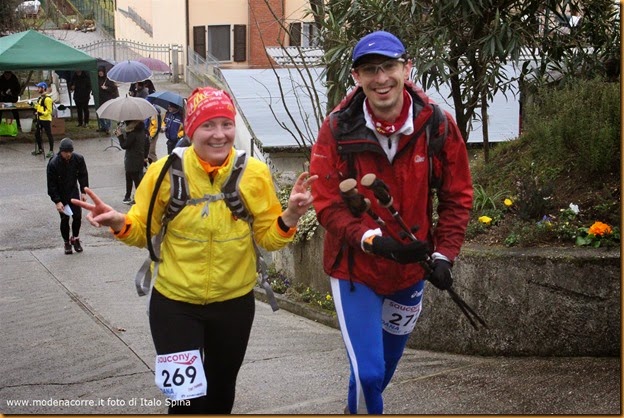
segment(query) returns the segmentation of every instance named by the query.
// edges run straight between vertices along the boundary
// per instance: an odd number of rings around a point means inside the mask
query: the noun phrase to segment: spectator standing
[[[164,132],[167,139],[166,146],[167,144],[167,153],[170,154],[178,142],[184,135],[183,116],[180,108],[173,104],[169,104],[168,108],[163,121],[161,129]]]
[[[143,97],[138,95],[137,94],[138,86],[140,83],[142,87],[146,88],[147,94],[148,95],[153,93],[157,90],[156,89],[153,83],[150,79],[146,79],[146,80],[139,82],[135,83],[131,83],[128,94],[131,96],[136,97]],[[141,95],[143,94],[142,92]]]
[[[318,221],[326,230],[323,259],[324,270],[329,276],[337,314],[351,369],[346,413],[383,414],[383,392],[391,380],[421,311],[426,278],[439,289],[446,290],[452,286],[451,266],[462,245],[472,206],[472,185],[465,143],[451,115],[447,111],[448,134],[440,152],[440,166],[428,158],[428,134],[424,126],[434,113],[433,102],[408,79],[412,68],[401,41],[389,32],[377,31],[362,38],[353,49],[352,75],[357,86],[324,121],[312,150],[310,172],[320,178],[312,188]],[[398,220],[377,201],[372,191],[359,186],[357,190],[372,202],[371,208],[385,223],[383,227],[366,214],[355,216],[341,196],[340,183],[347,178],[355,179],[359,184],[362,177],[370,172],[386,184],[393,199],[392,204],[416,237],[413,241],[405,238]],[[438,189],[437,224],[432,226],[433,195],[430,185],[430,169],[441,176],[441,185]],[[433,262],[431,275],[419,264],[431,256]]]
[[[77,70],[73,76],[70,85],[70,89],[73,93],[73,97],[77,112],[78,118],[78,127],[88,127],[89,121],[89,103],[92,90],[91,81],[88,72]]]
[[[125,149],[124,164],[126,183],[126,191],[122,202],[129,205],[134,203],[132,196],[132,188],[134,183],[135,190],[138,188],[143,176],[145,163],[147,156],[146,135],[145,131],[144,122],[140,121],[126,121],[125,126],[127,127],[123,133],[119,127],[115,130],[115,134],[118,138],[121,148]]]
[[[103,65],[98,68],[98,77],[99,99],[100,103],[98,107],[110,100],[119,97],[119,91],[116,83],[109,79],[108,80],[106,69]],[[112,122],[108,119],[98,118],[98,127],[97,132],[104,132],[109,135]]]
[[[35,134],[36,146],[36,150],[31,153],[34,155],[38,155],[44,153],[43,149],[41,131],[44,130],[48,139],[50,150],[46,156],[46,158],[52,158],[54,154],[53,151],[54,141],[51,128],[53,109],[53,100],[47,93],[48,86],[46,82],[39,82],[36,86],[40,96],[34,104],[36,127]]]
[[[148,164],[150,164],[157,160],[156,148],[161,125],[162,123],[162,118],[160,109],[158,106],[154,105],[157,113],[144,121],[146,128],[146,135],[148,143],[148,149],[147,160]]]
[[[18,101],[21,88],[18,78],[12,71],[4,71],[0,79],[0,102],[12,103],[14,104]],[[19,116],[19,112],[16,108],[11,111],[19,131],[21,131],[21,124]],[[0,122],[2,119],[3,111],[0,109]]]
[[[49,160],[47,167],[47,186],[48,194],[55,205],[60,217],[60,230],[64,243],[64,254],[72,254],[72,247],[77,252],[83,252],[79,236],[81,225],[81,207],[73,203],[71,199],[87,200],[83,190],[88,186],[88,172],[84,157],[78,153],[74,153],[73,141],[69,138],[64,138],[60,143],[58,154]],[[72,220],[70,230],[70,216]]]
[[[149,94],[148,90],[145,85],[144,82],[139,82],[137,83],[136,84],[136,88],[134,92],[134,97],[137,97],[146,99]]]

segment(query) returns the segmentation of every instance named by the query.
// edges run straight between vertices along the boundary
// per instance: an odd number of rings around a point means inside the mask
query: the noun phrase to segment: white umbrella
[[[144,120],[158,113],[157,112],[156,108],[149,102],[143,98],[131,97],[118,97],[102,104],[96,111],[97,115],[102,119],[108,119],[117,121],[140,120]]]

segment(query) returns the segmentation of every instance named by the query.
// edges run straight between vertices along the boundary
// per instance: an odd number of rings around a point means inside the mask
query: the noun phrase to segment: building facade
[[[308,15],[309,0],[117,0],[115,14],[115,38],[120,39],[127,39],[148,44],[184,44],[185,54],[190,50],[210,62],[218,62],[221,68],[269,68],[271,62],[266,51],[266,47],[301,46],[314,46],[314,33],[313,17]]]

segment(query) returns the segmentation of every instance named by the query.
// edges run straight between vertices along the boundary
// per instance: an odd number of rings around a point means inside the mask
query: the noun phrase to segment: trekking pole
[[[384,228],[385,223],[371,208],[371,204],[370,200],[359,193],[356,187],[357,183],[355,179],[351,178],[342,181],[339,186],[341,194],[351,212],[354,216],[359,217],[365,212],[379,225]]]
[[[411,230],[406,224],[398,212],[393,206],[393,199],[389,192],[389,188],[381,179],[377,179],[375,174],[370,173],[363,176],[360,182],[363,186],[371,189],[381,205],[387,208],[393,217],[399,224],[401,228],[411,240],[416,241],[417,239],[414,235]],[[450,296],[475,329],[479,329],[471,315],[487,329],[487,324],[454,290],[451,286],[447,290]],[[429,276],[433,271],[433,260],[427,255],[425,260],[419,263]]]
[[[393,199],[389,192],[389,189],[385,183],[381,180],[376,178],[376,174],[370,173],[363,176],[360,182],[364,187],[371,189],[382,207],[386,207],[397,222],[410,239],[415,241],[416,238],[409,227],[405,223],[400,215],[393,205]]]

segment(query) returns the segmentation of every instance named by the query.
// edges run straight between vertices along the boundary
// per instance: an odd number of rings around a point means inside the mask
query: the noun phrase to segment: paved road
[[[56,212],[45,191],[45,160],[30,155],[32,144],[0,143],[0,249],[0,354],[0,412],[7,414],[73,414],[166,413],[165,400],[153,384],[154,353],[145,312],[145,300],[136,296],[132,277],[146,255],[146,250],[131,248],[112,240],[108,232],[83,223],[82,237],[85,252],[64,256]],[[620,358],[486,358],[407,350],[385,397],[387,414],[592,414],[621,414]],[[273,313],[267,305],[259,301],[249,349],[239,376],[234,414],[337,414],[344,410],[349,369],[338,331],[283,310]],[[123,152],[107,148],[107,137],[76,141],[75,150],[86,157],[92,189],[119,210],[128,209],[121,202],[124,191]],[[165,143],[159,140],[159,155],[164,155]]]

